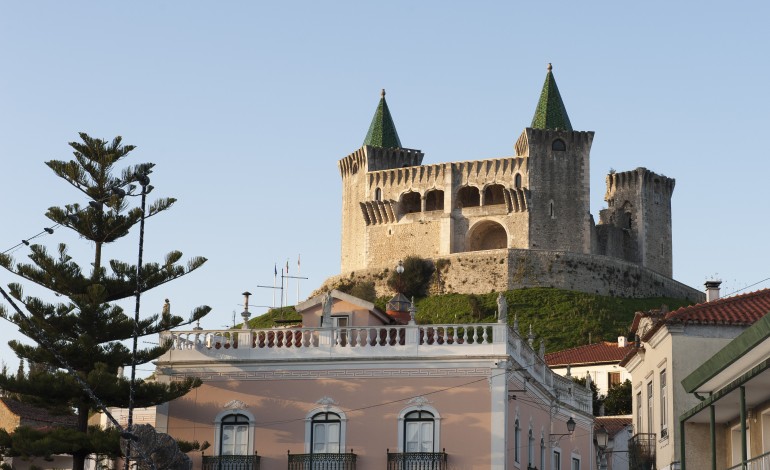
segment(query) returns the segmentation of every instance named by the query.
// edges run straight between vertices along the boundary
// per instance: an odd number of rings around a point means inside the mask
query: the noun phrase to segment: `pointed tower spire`
[[[569,131],[573,130],[565,107],[552,72],[552,66],[549,62],[548,66],[546,78],[532,122],[531,127],[537,129],[565,130]]]
[[[382,88],[381,97],[363,144],[374,147],[387,148],[401,148],[402,146],[385,99],[385,90]]]

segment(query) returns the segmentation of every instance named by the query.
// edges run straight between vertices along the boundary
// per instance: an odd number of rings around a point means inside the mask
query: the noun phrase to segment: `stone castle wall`
[[[605,256],[546,250],[511,249],[458,253],[434,259],[439,268],[431,289],[434,294],[454,292],[463,294],[478,293],[533,287],[549,287],[603,295],[636,298],[667,297],[687,299],[694,302],[706,301],[704,293],[637,264]],[[331,288],[345,280],[356,282],[374,282],[378,296],[392,295],[392,290],[386,285],[388,265],[383,267],[360,270],[329,278],[313,295]]]

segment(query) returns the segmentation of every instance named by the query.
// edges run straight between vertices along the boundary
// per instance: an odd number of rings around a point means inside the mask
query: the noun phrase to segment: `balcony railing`
[[[203,470],[260,470],[260,457],[256,455],[223,455],[221,456],[203,456],[202,467]]]
[[[741,463],[729,468],[728,470],[770,470],[770,452],[758,456],[750,459],[744,463]]]
[[[288,470],[356,470],[356,454],[352,453],[316,453],[312,454],[288,454]]]
[[[656,454],[656,434],[652,433],[640,433],[635,435],[630,439],[628,444],[629,462],[629,470],[651,470],[655,468]]]
[[[441,452],[423,452],[387,453],[387,470],[447,470],[447,455],[445,451]]]

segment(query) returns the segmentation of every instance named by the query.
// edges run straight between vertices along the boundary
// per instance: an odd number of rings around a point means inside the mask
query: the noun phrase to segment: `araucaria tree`
[[[71,142],[75,159],[68,161],[50,161],[46,164],[60,177],[82,193],[83,201],[49,209],[46,216],[58,225],[73,230],[93,246],[93,257],[79,264],[69,255],[66,245],[62,244],[52,254],[42,245],[30,245],[29,262],[16,262],[8,255],[0,255],[0,264],[10,271],[55,293],[54,302],[24,295],[20,283],[9,284],[9,291],[22,315],[9,305],[0,305],[0,314],[19,328],[34,344],[11,341],[9,345],[16,355],[31,366],[28,374],[0,373],[0,388],[20,400],[61,413],[76,413],[77,430],[55,428],[36,433],[5,435],[3,444],[11,455],[62,453],[73,455],[73,470],[82,470],[87,455],[117,449],[117,443],[105,444],[111,434],[88,426],[88,416],[98,409],[98,405],[73,376],[81,378],[104,406],[126,407],[129,403],[130,380],[118,375],[119,370],[132,364],[132,349],[122,343],[134,337],[135,328],[141,338],[204,317],[211,308],[204,306],[195,309],[188,320],[164,312],[152,315],[143,314],[138,323],[134,323],[134,312],[125,312],[116,302],[160,286],[200,267],[207,260],[198,256],[181,265],[182,252],[171,251],[162,262],[142,263],[140,270],[132,263],[105,258],[106,246],[126,236],[142,219],[143,211],[129,196],[150,191],[148,176],[154,166],[151,162],[115,168],[134,148],[117,137],[110,142],[80,133],[81,142]],[[137,380],[134,389],[134,406],[141,407],[156,405],[183,395],[201,383],[196,378],[167,384]],[[137,349],[135,364],[144,364],[162,355],[168,345]],[[164,197],[146,205],[145,220],[170,208],[176,200]],[[35,443],[28,439],[47,440]]]

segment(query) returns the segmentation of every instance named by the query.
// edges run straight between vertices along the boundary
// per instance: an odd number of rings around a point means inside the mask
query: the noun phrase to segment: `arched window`
[[[382,199],[382,192],[381,188],[376,188],[375,191],[375,201],[381,201]]]
[[[516,463],[520,463],[521,459],[520,457],[521,443],[521,432],[518,417],[515,421],[514,434],[514,459]]]
[[[399,452],[438,452],[440,448],[440,423],[441,419],[436,409],[424,402],[428,400],[423,400],[415,406],[410,406],[402,410],[398,418],[398,442]]]
[[[565,142],[561,139],[557,139],[552,142],[552,150],[555,151],[566,151],[566,146]]]
[[[496,205],[505,203],[504,192],[505,188],[501,185],[497,184],[493,184],[485,188],[484,193],[484,205]]]
[[[417,213],[421,211],[421,195],[417,192],[409,192],[401,195],[401,210],[403,214],[412,213]]]
[[[341,453],[341,433],[342,423],[339,415],[331,412],[322,412],[314,415],[311,420],[311,430],[310,443],[311,453],[315,454],[320,453]]]
[[[541,436],[540,445],[540,469],[542,470],[545,468],[546,452],[546,447],[544,437]]]
[[[478,188],[471,186],[466,186],[461,188],[458,192],[458,203],[460,208],[471,207],[475,207],[480,205],[480,194]]]
[[[405,452],[435,452],[435,422],[434,415],[428,411],[419,410],[413,411],[405,415],[404,420],[404,446]]]
[[[514,187],[518,189],[522,187],[522,179],[521,174],[517,173],[515,176],[514,183]]]
[[[426,211],[443,210],[444,208],[444,190],[431,190],[426,193]]]
[[[253,454],[254,448],[254,434],[255,420],[253,415],[248,411],[244,409],[228,409],[218,414],[215,420],[215,446],[213,450],[216,455],[249,455]]]
[[[528,467],[534,467],[534,442],[535,442],[532,429],[530,428],[528,432]]]

